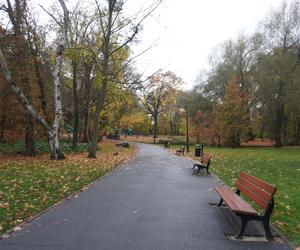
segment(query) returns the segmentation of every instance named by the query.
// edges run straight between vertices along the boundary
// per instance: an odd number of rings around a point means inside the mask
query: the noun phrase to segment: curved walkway
[[[250,242],[229,240],[224,237],[224,233],[233,233],[237,231],[238,225],[233,217],[229,216],[227,210],[209,206],[208,202],[218,202],[218,197],[212,188],[218,181],[211,176],[204,175],[200,176],[192,175],[190,160],[183,157],[179,157],[157,146],[138,144],[140,152],[134,160],[105,177],[80,194],[78,198],[72,199],[50,210],[26,226],[20,231],[13,233],[8,239],[0,241],[0,249],[108,249],[137,250],[150,249],[157,250],[162,249],[166,250],[201,249],[205,250],[214,249],[291,249],[287,244],[275,242]]]

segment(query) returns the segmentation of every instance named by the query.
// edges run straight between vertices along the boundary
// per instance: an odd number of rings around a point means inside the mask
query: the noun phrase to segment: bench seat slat
[[[236,185],[239,190],[253,201],[259,206],[264,209],[266,209],[272,197],[272,196],[269,195],[262,190],[252,185],[252,184],[241,178],[237,181]]]
[[[259,187],[259,188],[264,190],[272,196],[275,194],[276,190],[276,186],[274,186],[266,182],[251,175],[244,172],[241,172],[239,177],[245,179]]]
[[[257,215],[258,213],[252,206],[245,201],[239,196],[230,189],[229,187],[225,186],[216,186],[214,187],[216,191],[221,197],[227,205],[233,212],[238,213],[248,214],[253,215]]]

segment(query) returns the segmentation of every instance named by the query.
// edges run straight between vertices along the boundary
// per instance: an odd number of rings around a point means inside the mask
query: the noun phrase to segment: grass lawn
[[[270,148],[241,148],[237,149],[221,148],[205,147],[204,152],[212,154],[212,162],[210,170],[228,185],[234,187],[237,178],[240,171],[244,171],[249,173],[277,186],[278,188],[275,198],[275,209],[273,213],[272,223],[292,241],[296,246],[300,246],[300,148],[284,148],[280,149]],[[192,157],[194,154],[194,147],[191,147],[189,155]],[[173,146],[174,149],[179,147]]]
[[[49,154],[42,154],[35,157],[26,157],[19,154],[8,154],[0,155],[0,235],[15,227],[20,224],[49,207],[67,197],[71,194],[81,189],[93,181],[99,178],[114,168],[119,164],[130,159],[134,155],[135,147],[116,149],[115,143],[111,142],[105,142],[101,143],[101,151],[98,152],[97,159],[87,159],[87,153],[66,153],[66,160],[56,161],[49,160]],[[112,154],[118,149],[118,156]]]

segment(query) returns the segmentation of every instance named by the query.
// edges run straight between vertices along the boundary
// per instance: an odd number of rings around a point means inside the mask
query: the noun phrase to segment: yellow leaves
[[[273,223],[280,226],[285,227],[289,225],[287,222],[284,222],[277,220]]]

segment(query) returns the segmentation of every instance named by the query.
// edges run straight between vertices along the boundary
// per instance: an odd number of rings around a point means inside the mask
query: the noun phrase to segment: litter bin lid
[[[200,148],[202,146],[200,144],[196,144],[195,147],[196,148]]]

